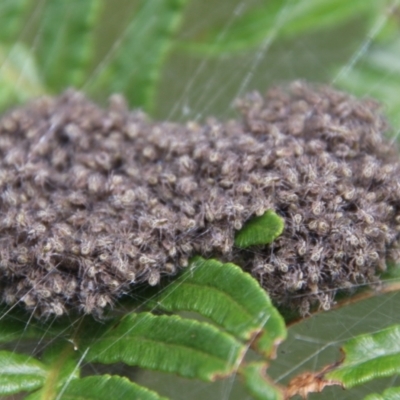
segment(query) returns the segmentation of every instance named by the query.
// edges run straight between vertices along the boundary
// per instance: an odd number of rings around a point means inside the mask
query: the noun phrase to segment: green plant
[[[143,291],[134,301],[127,300],[120,316],[111,316],[102,322],[95,322],[89,317],[80,316],[44,322],[29,318],[24,312],[4,307],[0,317],[0,340],[4,345],[0,355],[0,394],[5,395],[28,391],[27,399],[105,398],[118,392],[119,398],[157,399],[162,397],[127,378],[114,375],[83,376],[87,363],[124,364],[210,381],[239,375],[254,398],[265,399],[283,398],[284,392],[274,379],[265,376],[267,365],[273,368],[277,347],[296,326],[286,326],[282,317],[256,282],[235,265],[195,258],[184,273],[163,288]],[[396,14],[388,14],[389,22],[384,29],[375,29],[377,22],[375,15],[386,16],[387,8],[381,1],[314,1],[288,2],[284,8],[280,1],[272,1],[258,7],[246,7],[222,37],[218,19],[192,37],[179,36],[179,27],[190,3],[178,0],[137,2],[133,5],[126,31],[115,33],[114,40],[124,39],[100,65],[96,41],[102,35],[97,30],[104,22],[107,10],[105,1],[86,0],[78,2],[44,1],[38,9],[36,2],[25,0],[5,0],[1,6],[3,24],[0,28],[1,85],[0,100],[3,109],[36,95],[57,93],[67,86],[75,86],[98,98],[116,91],[124,93],[132,107],[142,107],[149,112],[156,110],[156,94],[168,51],[184,52],[207,59],[230,56],[267,44],[274,39],[287,43],[293,37],[352,21],[361,14],[364,20],[360,28],[365,36],[369,32],[374,33],[370,51],[362,53],[363,63],[347,64],[345,73],[334,72],[329,76],[355,93],[364,94],[367,86],[375,97],[388,104],[390,117],[395,126],[398,97],[395,90],[399,78],[393,72],[392,58],[397,55]],[[356,335],[343,346],[345,358],[333,357],[314,372],[297,376],[288,387],[286,394],[307,394],[333,384],[350,388],[383,376],[397,376],[400,353],[398,346],[399,328],[395,319],[390,327],[372,327],[364,335]],[[247,246],[253,244],[252,231],[247,225],[237,240]],[[367,398],[397,398],[399,390],[391,387],[380,395],[371,395]],[[207,318],[209,322],[200,321],[174,314],[187,311],[195,312]],[[36,9],[40,17],[29,26],[30,17]],[[389,279],[386,292],[399,289]],[[32,344],[28,351],[18,350],[20,343]],[[246,354],[250,346],[255,354]],[[383,76],[387,76],[382,85],[379,80]],[[281,233],[279,225],[274,237]],[[387,278],[393,278],[395,268]]]

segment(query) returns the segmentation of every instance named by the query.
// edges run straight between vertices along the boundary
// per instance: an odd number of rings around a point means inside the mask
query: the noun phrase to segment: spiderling
[[[305,315],[314,303],[329,310],[337,290],[361,284],[374,284],[386,267],[385,260],[398,258],[400,222],[400,166],[396,149],[383,136],[388,127],[375,101],[359,100],[328,87],[316,88],[297,81],[287,88],[273,88],[264,96],[255,92],[236,102],[243,119],[224,123],[210,118],[202,125],[195,123],[152,122],[141,111],[129,111],[121,96],[113,95],[106,110],[101,109],[78,92],[71,90],[56,98],[43,97],[4,115],[0,121],[0,287],[2,301],[10,305],[20,302],[39,316],[61,315],[73,309],[101,315],[102,310],[139,283],[158,284],[163,275],[171,275],[186,267],[191,256],[197,254],[235,262],[254,275],[278,305],[290,305]],[[285,231],[270,245],[241,250],[234,247],[235,232],[251,217],[261,215],[271,208],[285,220]]]

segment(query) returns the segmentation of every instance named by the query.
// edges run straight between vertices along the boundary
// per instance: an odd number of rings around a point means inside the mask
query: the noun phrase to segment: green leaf
[[[37,338],[42,338],[48,333],[45,328],[41,328],[37,326],[32,321],[28,323],[22,319],[16,319],[11,317],[13,316],[4,313],[4,308],[2,308],[0,314],[2,316],[0,320],[0,343],[5,343],[24,339]]]
[[[48,371],[46,366],[34,358],[28,356],[6,351],[0,351],[0,395],[8,395],[24,391],[31,391],[40,387],[44,384]]]
[[[132,314],[126,316],[118,323],[92,344],[88,343],[90,347],[86,360],[93,362],[99,362],[108,364],[122,361],[127,364],[160,371],[177,373],[184,377],[197,378],[207,381],[213,381],[218,377],[230,375],[237,368],[246,348],[228,334],[221,332],[211,325],[191,320],[186,320],[176,316],[155,316],[149,313]]]
[[[34,318],[29,319],[29,315],[25,310],[17,309],[10,310],[9,306],[0,307],[0,344],[15,341],[21,342],[32,339],[38,339],[42,342],[49,340],[53,341],[60,338],[67,340],[73,336],[76,330],[76,325],[78,324],[83,327],[82,329],[93,326],[93,321],[89,320],[75,319],[72,323],[70,316],[53,320],[45,321]],[[98,324],[100,328],[103,325]]]
[[[224,328],[230,333],[241,340],[248,341],[253,340],[257,337],[255,344],[259,351],[267,355],[273,353],[276,345],[286,338],[286,333],[284,320],[273,306],[266,292],[259,286],[258,282],[236,265],[229,263],[224,264],[216,260],[206,260],[200,257],[195,257],[191,262],[189,267],[171,284],[157,295],[151,306],[156,302],[158,307],[168,312],[189,311],[195,311],[207,317]]]
[[[35,337],[38,333],[35,328],[33,333],[30,328],[30,324],[26,324],[26,322],[16,319],[11,318],[8,314],[4,313],[8,311],[3,306],[0,310],[0,315],[2,316],[0,320],[0,343],[5,343],[21,339],[22,335],[25,335],[25,337]],[[27,331],[29,328],[29,332]]]
[[[392,376],[400,372],[400,325],[396,325],[372,334],[367,334],[356,337],[345,344],[343,350],[345,357],[343,362],[335,369],[327,374],[326,377],[343,383],[345,387],[350,388],[354,386],[362,384],[376,378]]]
[[[167,398],[159,396],[157,393],[136,384],[123,377],[107,375],[100,376],[92,376],[81,379],[74,379],[59,393],[58,400],[109,400],[111,399],[126,400],[138,399],[143,400],[168,400]]]
[[[34,59],[31,53],[26,46],[20,43],[15,43],[12,47],[0,46],[0,110],[3,110],[12,105],[23,102],[30,98],[44,94],[45,90],[40,79],[37,67]]]
[[[47,365],[48,373],[42,387],[37,391],[26,398],[26,400],[55,399],[61,389],[61,391],[69,385],[72,380],[79,378],[80,372],[80,363],[85,358],[82,355],[79,363],[76,358],[78,354],[74,351],[73,346],[69,342],[66,346],[65,341],[59,341],[48,347],[42,357],[44,363]]]
[[[78,86],[82,84],[86,77],[88,65],[93,55],[94,47],[94,27],[99,15],[102,2],[98,0],[84,0],[74,1],[53,0],[45,2],[43,14],[40,21],[40,37],[37,54],[44,80],[52,91],[57,92],[63,90],[69,86]]]
[[[240,248],[245,248],[256,245],[264,245],[273,242],[283,231],[284,227],[284,223],[283,219],[271,210],[269,210],[261,216],[252,218],[247,222],[245,224],[241,230],[237,232],[235,239],[235,245]]]
[[[2,0],[0,7],[0,45],[8,44],[12,45],[16,41],[18,33],[20,34],[27,12],[31,5],[29,0]]]
[[[240,373],[243,377],[245,381],[245,385],[248,390],[256,400],[278,400],[284,397],[282,392],[266,375],[267,364],[263,362],[255,362],[246,365],[240,369]]]
[[[302,34],[320,29],[324,29],[341,24],[352,18],[359,18],[361,14],[370,19],[383,11],[381,0],[355,0],[351,1],[345,0],[294,0],[284,3],[280,0],[273,0],[262,2],[256,7],[252,7],[241,13],[237,13],[229,26],[221,35],[221,24],[201,32],[196,31],[196,35],[200,40],[182,41],[179,47],[189,52],[210,56],[215,56],[225,54],[230,54],[258,46],[267,41],[274,38],[291,38]]]
[[[57,393],[57,388],[62,387],[67,382],[73,379],[79,378],[80,372],[80,363],[77,363],[78,354],[74,349],[71,343],[66,343],[63,341],[59,341],[55,344],[46,348],[46,351],[43,356],[43,360],[50,367],[50,374],[44,385],[43,391],[46,395],[43,398],[51,398],[51,394]],[[82,362],[84,357],[80,358]]]
[[[279,31],[280,35],[287,37],[291,37],[320,29],[326,29],[333,26],[337,26],[344,23],[350,19],[359,18],[364,14],[364,18],[368,17],[372,19],[379,13],[384,10],[381,0],[352,0],[351,2],[344,0],[326,0],[322,2],[318,0],[301,0],[295,1],[287,7],[287,18]]]
[[[400,387],[394,387],[386,390],[381,394],[371,394],[364,398],[364,400],[400,400]]]
[[[385,108],[385,113],[393,124],[398,128],[400,127],[400,120],[398,111],[400,107],[400,98],[396,89],[400,86],[400,77],[398,73],[400,66],[398,55],[400,51],[400,39],[396,36],[392,39],[376,43],[367,51],[359,62],[349,68],[345,68],[338,72],[336,81],[339,86],[359,96],[366,96],[374,98],[382,102]]]
[[[168,0],[160,1],[140,0],[140,6],[131,19],[129,25],[124,33],[118,46],[107,61],[102,63],[100,71],[95,71],[89,86],[91,91],[104,91],[109,94],[115,92],[124,93],[132,107],[143,107],[150,112],[154,105],[155,90],[160,77],[162,64],[168,51],[173,43],[173,39],[181,21],[187,0]]]

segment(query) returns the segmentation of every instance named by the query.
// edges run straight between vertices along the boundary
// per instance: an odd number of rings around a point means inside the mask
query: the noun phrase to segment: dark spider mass
[[[4,115],[0,121],[0,289],[3,302],[11,306],[19,302],[39,316],[60,315],[74,309],[97,314],[138,283],[158,284],[161,276],[170,275],[187,266],[189,257],[198,254],[236,262],[255,276],[277,304],[291,305],[305,314],[314,302],[328,310],[338,289],[378,282],[378,276],[386,267],[385,260],[398,258],[400,222],[400,167],[397,150],[382,135],[388,128],[374,101],[361,101],[328,87],[316,88],[298,82],[285,89],[272,89],[264,97],[256,92],[237,102],[243,119],[224,123],[210,118],[203,126],[191,121],[185,125],[168,122],[152,122],[141,112],[128,110],[122,98],[113,95],[107,110],[102,110],[76,91],[68,91],[58,98],[42,98]],[[272,245],[246,250],[234,249],[234,235],[248,219],[271,208],[285,219],[285,232]]]

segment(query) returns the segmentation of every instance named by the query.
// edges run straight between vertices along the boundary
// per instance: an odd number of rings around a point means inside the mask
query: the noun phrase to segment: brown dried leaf
[[[337,365],[335,364],[326,367],[321,371],[314,373],[310,372],[306,372],[295,377],[291,380],[286,390],[285,399],[289,399],[296,395],[300,395],[303,399],[307,399],[309,393],[319,393],[327,386],[339,385],[339,386],[343,387],[342,383],[334,380],[324,379],[324,374]]]

